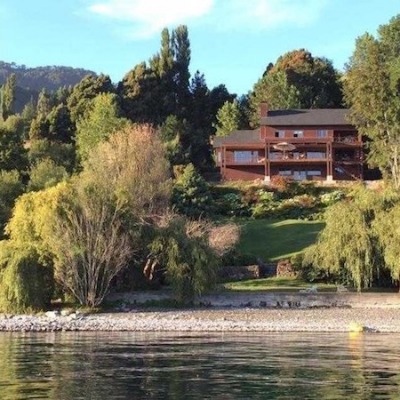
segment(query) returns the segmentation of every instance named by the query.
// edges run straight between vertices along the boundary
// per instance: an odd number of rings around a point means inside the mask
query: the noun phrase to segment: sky
[[[329,58],[337,69],[342,70],[354,50],[356,38],[366,32],[375,35],[378,27],[400,13],[400,0],[394,0],[0,0],[0,60],[30,67],[50,65],[60,65],[84,68],[109,75],[115,84],[137,64],[146,61],[160,49],[160,32],[165,27],[172,29],[181,24],[188,26],[192,54],[190,67],[192,75],[198,70],[203,73],[209,88],[224,84],[230,92],[240,95],[248,92],[262,75],[267,65],[288,51],[305,48],[315,56]]]

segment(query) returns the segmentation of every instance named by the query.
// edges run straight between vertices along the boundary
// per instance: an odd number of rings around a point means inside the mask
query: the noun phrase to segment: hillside
[[[0,85],[4,84],[7,78],[10,74],[15,73],[17,80],[17,86],[34,91],[38,92],[44,88],[50,91],[56,90],[60,87],[74,85],[81,81],[83,77],[89,74],[96,75],[93,71],[87,70],[80,68],[76,68],[61,66],[48,66],[29,68],[24,65],[18,65],[14,63],[8,63],[0,60]]]

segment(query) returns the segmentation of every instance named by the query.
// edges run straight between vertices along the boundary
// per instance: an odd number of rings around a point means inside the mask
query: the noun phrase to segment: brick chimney
[[[264,102],[261,102],[260,105],[260,118],[266,117],[268,113],[268,103]]]

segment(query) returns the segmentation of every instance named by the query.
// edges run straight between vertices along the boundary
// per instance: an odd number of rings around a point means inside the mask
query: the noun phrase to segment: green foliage
[[[348,65],[344,81],[344,87],[345,99],[351,110],[350,120],[357,128],[360,134],[370,139],[368,157],[369,164],[374,167],[379,167],[384,176],[391,177],[396,188],[400,188],[400,99],[399,95],[400,85],[400,72],[399,64],[400,50],[398,46],[398,39],[400,35],[400,14],[390,20],[389,24],[379,27],[377,38],[367,33],[357,39],[355,50]]]
[[[36,311],[45,309],[50,303],[54,287],[54,283],[51,268],[40,265],[39,256],[33,248],[16,246],[11,242],[0,242],[0,311],[4,312],[21,313]]]
[[[95,97],[92,101],[91,107],[81,119],[77,123],[77,130],[76,141],[78,154],[81,160],[86,160],[91,150],[95,148],[99,143],[105,140],[114,132],[120,130],[126,126],[128,122],[125,118],[120,118],[120,114],[117,102],[117,95],[106,92]]]
[[[400,204],[396,204],[389,212],[382,211],[378,212],[373,223],[374,232],[377,236],[378,241],[383,259],[390,272],[391,276],[394,281],[400,281],[400,233],[399,229],[400,223]]]
[[[201,223],[194,223],[186,220],[182,217],[175,217],[168,223],[166,227],[159,230],[158,234],[149,247],[152,255],[160,260],[161,264],[166,270],[166,276],[168,281],[172,286],[176,297],[179,302],[186,303],[192,301],[194,297],[213,287],[216,281],[217,273],[219,262],[217,255],[210,247],[209,242],[209,233],[201,228]]]
[[[328,273],[343,277],[350,280],[358,290],[367,287],[376,282],[385,269],[385,261],[391,270],[393,278],[397,280],[396,267],[397,263],[393,263],[392,255],[397,253],[391,253],[394,244],[392,230],[386,231],[391,226],[396,214],[396,207],[392,208],[398,201],[398,195],[389,192],[377,193],[371,190],[358,187],[351,193],[350,197],[335,204],[328,208],[325,215],[326,227],[321,233],[316,244],[305,253],[304,264],[309,264],[318,269],[322,269]],[[386,254],[386,244],[388,249]]]
[[[32,191],[36,191],[48,188],[54,186],[68,178],[68,174],[65,168],[61,166],[56,165],[54,161],[47,158],[40,161],[34,165],[31,169],[29,174],[30,178],[28,185],[28,190]]]
[[[48,115],[47,117],[48,125],[48,138],[51,140],[55,140],[64,143],[71,143],[73,139],[75,132],[75,125],[72,123],[69,109],[63,104],[54,107]]]
[[[216,136],[225,136],[229,135],[233,131],[238,129],[240,124],[241,118],[241,111],[239,107],[239,102],[235,101],[232,102],[226,101],[223,105],[218,111],[216,118],[217,118],[217,124],[215,125],[216,129]]]
[[[105,75],[96,76],[94,75],[87,75],[76,85],[74,87],[71,94],[68,98],[67,105],[70,111],[71,119],[75,123],[83,116],[91,106],[91,100],[101,93],[114,93],[115,91],[114,87],[109,77]]]
[[[20,178],[18,171],[15,170],[11,171],[0,171],[0,236],[1,238],[3,234],[3,229],[5,224],[11,216],[11,212],[14,205],[14,203],[18,196],[22,194],[24,190],[24,186]]]
[[[252,112],[251,121],[253,126],[259,126],[260,114],[260,105],[262,102],[266,102],[270,110],[277,109],[281,109],[300,108],[300,104],[299,93],[297,89],[294,85],[290,84],[286,75],[285,72],[279,71],[273,73],[267,73],[255,84],[250,97],[250,107]]]
[[[27,165],[26,151],[24,148],[22,139],[18,132],[8,130],[0,126],[0,170],[6,170],[10,171],[15,169],[22,172],[26,169]]]
[[[56,166],[63,166],[68,173],[72,173],[75,163],[75,145],[68,143],[61,143],[56,141],[52,141],[45,139],[40,139],[38,140],[31,140],[30,145],[28,151],[28,158],[31,168],[45,160],[49,159],[53,161]]]
[[[204,217],[210,214],[212,210],[212,197],[207,183],[196,170],[192,164],[188,164],[185,168],[183,173],[176,181],[173,189],[172,202],[174,208],[178,212],[193,218]]]
[[[1,116],[3,120],[7,120],[8,117],[14,113],[15,94],[16,88],[16,73],[10,74],[5,83],[1,88],[0,94]]]
[[[320,200],[323,205],[328,206],[332,205],[345,198],[346,194],[341,190],[333,190],[335,191],[325,193],[320,196]]]
[[[262,78],[255,84],[250,97],[251,119],[253,126],[259,126],[259,106],[261,102],[267,102],[270,109],[311,108],[321,108],[342,107],[342,102],[341,85],[339,79],[339,75],[330,61],[322,57],[315,57],[309,52],[303,49],[290,51],[279,57],[274,65],[269,64]]]
[[[61,86],[68,86],[77,84],[83,77],[89,74],[95,75],[94,72],[80,68],[76,68],[61,66],[43,66],[31,68],[27,67],[24,65],[18,65],[15,63],[8,63],[0,60],[0,85],[6,81],[7,77],[14,73],[16,74],[18,85],[25,88],[30,88],[36,91],[39,91],[44,88],[50,91],[56,90]]]

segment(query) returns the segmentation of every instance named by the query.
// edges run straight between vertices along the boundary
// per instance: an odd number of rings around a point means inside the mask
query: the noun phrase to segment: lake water
[[[0,333],[0,400],[37,399],[66,400],[87,399],[175,399],[344,399],[349,400],[364,399],[400,399],[400,334],[308,334],[296,333],[218,334],[112,333],[57,333],[36,334]]]

